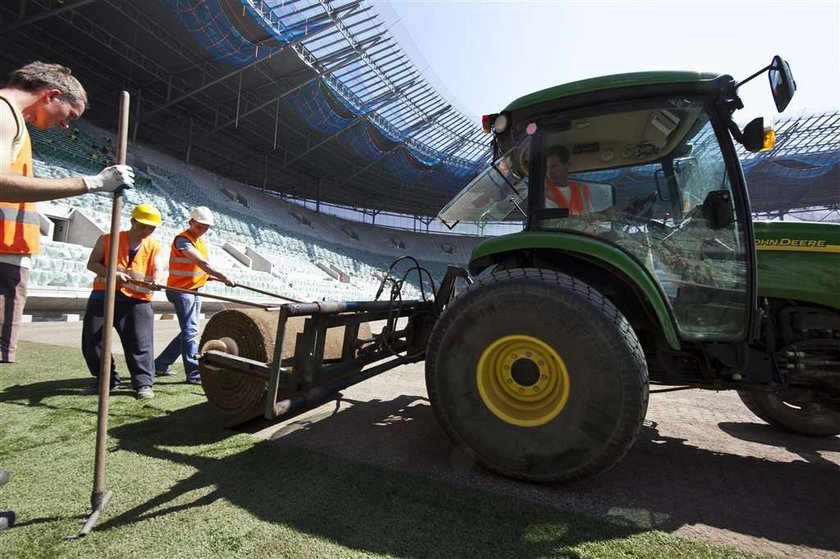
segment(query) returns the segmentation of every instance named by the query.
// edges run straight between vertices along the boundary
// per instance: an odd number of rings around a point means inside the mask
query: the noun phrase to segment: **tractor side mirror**
[[[768,73],[770,85],[777,111],[780,113],[784,111],[793,97],[796,87],[789,64],[779,56],[775,55],[771,63]]]
[[[734,222],[734,214],[732,209],[730,193],[726,190],[716,190],[708,193],[702,205],[702,214],[709,229],[716,230],[724,228],[730,225]]]

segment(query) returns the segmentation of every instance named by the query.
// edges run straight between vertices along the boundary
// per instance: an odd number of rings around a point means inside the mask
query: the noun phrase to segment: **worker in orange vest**
[[[236,285],[233,280],[208,264],[209,250],[203,237],[214,223],[214,217],[209,208],[200,205],[191,212],[188,228],[175,237],[170,250],[168,286],[182,289],[198,291],[211,277],[232,287]],[[201,299],[197,294],[167,290],[167,299],[173,303],[181,330],[155,360],[156,375],[169,376],[173,374],[169,369],[180,356],[184,365],[187,383],[200,384],[201,380],[197,358],[198,349],[198,333]]]
[[[153,399],[154,369],[153,329],[154,317],[151,301],[153,294],[149,284],[156,284],[162,279],[164,270],[162,243],[149,237],[161,223],[161,216],[158,210],[149,204],[139,204],[133,209],[130,230],[118,233],[118,255],[116,265],[117,289],[114,301],[114,326],[121,340],[133,387],[139,399]],[[101,366],[103,329],[108,326],[104,324],[104,303],[110,251],[111,234],[100,236],[92,251],[88,263],[88,269],[96,274],[84,318],[82,336],[82,352],[89,370],[93,376],[98,377]],[[121,382],[112,359],[110,390],[114,390]],[[98,382],[87,392],[95,394],[98,389]]]
[[[14,363],[21,317],[25,303],[32,254],[38,253],[40,248],[40,220],[34,202],[55,199],[93,192],[112,192],[122,185],[132,186],[134,178],[132,168],[123,165],[107,167],[97,175],[84,177],[53,179],[34,178],[32,166],[32,149],[26,122],[42,130],[57,126],[67,129],[71,121],[81,116],[87,105],[86,91],[67,68],[59,65],[34,62],[12,72],[9,81],[0,91],[0,363]]]
[[[547,202],[551,203],[553,207],[569,209],[569,215],[580,215],[591,212],[590,194],[588,185],[568,180],[569,151],[564,147],[559,145],[548,149],[546,153],[546,173],[545,194]]]

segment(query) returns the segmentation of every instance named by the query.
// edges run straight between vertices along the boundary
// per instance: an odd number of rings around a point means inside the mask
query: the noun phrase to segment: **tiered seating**
[[[35,287],[54,286],[59,287],[82,288],[91,286],[93,274],[87,270],[86,265],[91,249],[74,244],[57,242],[42,238],[41,252],[33,257],[32,267],[30,271],[30,286]]]
[[[176,161],[145,148],[135,148],[138,160],[142,158],[144,171],[138,171],[137,188],[125,192],[122,222],[127,225],[132,208],[138,203],[150,203],[162,212],[163,224],[154,235],[168,247],[173,237],[188,223],[190,209],[199,205],[209,206],[216,216],[216,224],[207,234],[213,264],[240,283],[301,300],[331,299],[364,300],[373,296],[388,265],[401,254],[413,254],[438,282],[448,262],[465,262],[470,246],[454,237],[390,231],[364,224],[344,221],[313,212]],[[35,136],[35,175],[61,177],[95,173],[111,162],[102,151],[109,144],[107,136],[87,128],[70,140],[65,132],[43,132]],[[47,253],[39,258],[37,285],[89,285],[91,274],[83,272],[89,249],[78,248],[85,251],[79,260],[53,259]],[[90,194],[56,202],[82,209],[104,230],[109,229],[112,197],[105,194]],[[257,272],[244,266],[220,248],[226,241],[240,248],[251,247],[273,264],[273,273]],[[210,282],[207,291],[237,297],[248,298],[241,290],[233,290],[217,282]],[[409,298],[419,295],[416,273],[407,276],[403,296]],[[222,188],[236,191],[249,203],[247,208],[221,193]],[[315,264],[339,269],[350,281],[340,282]],[[439,239],[445,239],[453,248],[453,254],[442,252]],[[399,249],[390,239],[393,235],[405,240],[406,249]],[[290,211],[303,216],[311,225],[304,225],[292,217]],[[342,227],[351,227],[358,239],[349,238]],[[407,268],[401,265],[397,278],[401,278]]]

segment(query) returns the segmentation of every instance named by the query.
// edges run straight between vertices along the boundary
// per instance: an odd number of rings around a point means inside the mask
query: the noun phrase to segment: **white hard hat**
[[[212,213],[210,209],[204,206],[200,206],[193,209],[190,215],[191,219],[199,223],[210,226],[214,225],[214,218]]]

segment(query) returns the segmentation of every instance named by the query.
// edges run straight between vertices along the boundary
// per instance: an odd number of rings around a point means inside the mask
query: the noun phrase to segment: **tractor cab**
[[[544,244],[545,232],[555,235],[554,247],[566,256],[573,252],[587,260],[601,257],[594,247],[608,245],[634,261],[662,295],[681,340],[743,341],[750,331],[755,297],[755,265],[754,242],[746,187],[731,137],[753,152],[772,148],[773,135],[758,118],[741,130],[732,119],[733,112],[743,106],[737,94],[738,83],[729,75],[683,72],[649,72],[599,78],[563,85],[523,97],[484,122],[493,135],[494,162],[439,212],[439,219],[450,225],[457,222],[521,221],[524,232],[513,237],[531,234],[535,242]],[[746,80],[769,70],[771,88],[779,110],[786,108],[795,88],[787,63],[777,56],[770,65]],[[512,246],[495,239],[477,248],[469,265],[474,273],[508,260]],[[583,246],[570,240],[582,236],[592,241]]]

